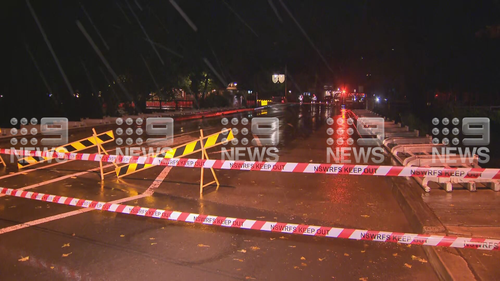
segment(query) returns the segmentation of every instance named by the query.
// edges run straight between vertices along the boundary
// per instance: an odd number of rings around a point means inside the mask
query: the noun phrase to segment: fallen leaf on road
[[[165,227],[161,227],[161,229],[165,229]]]
[[[346,253],[344,253],[344,257],[345,255],[346,257],[350,255]]]
[[[306,260],[306,258],[302,256],[300,259],[302,260]]]
[[[76,179],[78,177],[73,177],[75,176],[71,177],[71,179]]]
[[[371,216],[367,215],[361,215],[361,217],[365,218],[369,218]]]
[[[279,239],[282,239],[287,240],[288,238],[284,236],[280,236],[282,237],[279,237]]]
[[[248,280],[255,280],[255,278],[248,276],[246,276],[245,279]]]
[[[492,255],[484,253],[481,255],[486,256],[490,256],[491,258]]]
[[[152,238],[148,238],[151,240],[155,240],[155,238],[151,237]]]
[[[253,242],[250,240],[244,240],[244,242]]]
[[[60,248],[69,247],[70,247],[70,243],[65,243],[67,244],[62,244],[64,245]]]
[[[242,250],[238,250],[238,252],[245,253],[246,253],[246,250],[244,249],[240,249]]]
[[[41,206],[36,206],[35,209],[41,209],[43,207]]]
[[[119,236],[122,237],[122,238],[126,236],[122,234],[122,235]]]
[[[260,216],[256,218],[259,218],[257,219],[265,218],[265,216]]]
[[[240,271],[241,271],[241,268],[239,268],[235,270]]]
[[[448,205],[452,207],[455,205],[453,204]]]
[[[294,269],[300,269],[300,267],[298,266],[294,266]]]
[[[271,241],[277,239],[275,238],[270,238]]]
[[[291,248],[295,248],[297,246],[293,245],[288,246]]]
[[[260,250],[260,248],[256,246],[253,246],[249,248],[254,251],[259,250]]]
[[[367,250],[362,250],[361,253],[365,253],[366,251]]]
[[[243,259],[239,259],[233,258],[233,260],[241,262],[245,261]]]
[[[318,258],[318,261],[322,261],[326,259],[327,258]]]
[[[54,269],[54,266],[51,266],[50,269]]]
[[[391,254],[395,257],[399,255],[396,253]]]
[[[74,233],[72,233],[73,238],[76,234]]]
[[[368,279],[368,277],[362,277],[358,279],[361,281],[367,281]]]
[[[306,267],[308,265],[305,263],[301,263],[301,267],[302,266]]]
[[[427,263],[427,260],[424,259],[416,256],[412,255],[412,260],[417,260],[423,263]]]
[[[201,247],[211,247],[209,245],[199,244],[196,246]]]
[[[152,243],[150,244],[152,245],[156,245],[158,243],[154,242]]]
[[[409,248],[411,247],[411,244],[409,244],[405,245]]]
[[[73,253],[71,251],[70,253],[64,254],[62,254],[62,257],[67,257]]]
[[[8,208],[16,208],[16,206],[14,204],[13,206],[9,206]]]
[[[412,268],[412,266],[406,263],[403,265],[408,268]]]
[[[29,256],[25,256],[27,257],[22,257],[19,259],[17,260],[21,262],[28,261],[29,260]]]

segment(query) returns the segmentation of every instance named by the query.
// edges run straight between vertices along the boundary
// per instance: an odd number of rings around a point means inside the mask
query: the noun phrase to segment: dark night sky
[[[327,82],[352,87],[364,85],[374,92],[384,93],[390,90],[414,96],[428,90],[465,91],[499,96],[500,82],[500,36],[486,32],[487,27],[500,25],[500,0],[470,1],[331,1],[267,0],[249,1],[209,0],[205,1],[177,0],[176,2],[197,27],[195,33],[169,1],[122,0],[116,1],[85,1],[81,2],[109,47],[102,42],[78,2],[62,1],[34,1],[30,2],[54,49],[73,89],[88,97],[93,91],[82,63],[87,68],[96,89],[103,90],[107,84],[102,72],[112,81],[112,77],[77,26],[76,21],[80,21],[117,74],[132,77],[136,86],[127,88],[132,97],[154,90],[155,86],[141,57],[145,58],[158,84],[169,87],[176,76],[204,70],[216,79],[202,59],[207,58],[226,82],[237,81],[246,88],[264,91],[270,82],[270,73],[282,70],[285,63],[298,88],[304,91]],[[66,110],[71,110],[72,97],[25,1],[9,0],[3,2],[2,17],[5,37],[3,52],[7,75],[1,89],[2,120],[8,120],[14,109],[39,115],[57,112],[47,97],[47,88],[27,50],[27,45],[54,95],[67,104]],[[162,64],[132,13],[135,13],[151,39],[159,44],[155,46],[164,63]],[[117,88],[117,95],[126,100],[125,93]],[[163,48],[167,48],[182,56],[174,55]],[[303,33],[293,18],[299,23],[307,37]],[[372,74],[371,79],[366,79],[366,73]],[[270,3],[276,8],[277,16]]]

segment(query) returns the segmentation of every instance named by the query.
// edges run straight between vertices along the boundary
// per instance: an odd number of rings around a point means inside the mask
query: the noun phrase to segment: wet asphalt
[[[351,280],[438,280],[421,246],[300,236],[175,222],[80,208],[13,197],[3,196],[0,200],[0,275],[2,280],[282,280],[326,279]],[[146,191],[164,167],[155,167],[118,180],[110,173],[101,184],[97,162],[74,161],[58,165],[46,164],[36,165],[31,168],[47,167],[30,172],[17,170],[16,166],[7,161],[9,166],[0,171],[0,186],[11,188],[32,187],[31,191],[103,201],[124,200],[125,204],[196,213],[243,218],[330,226],[403,232],[413,232],[391,193],[392,181],[384,177],[318,175],[216,170],[221,185],[217,192],[213,186],[206,189],[201,199],[199,195],[200,169],[172,168],[165,179],[152,196],[126,201],[128,197],[136,196]],[[279,153],[279,161],[326,163],[327,116],[339,117],[340,111],[323,106],[308,105],[267,109],[263,112],[235,114],[227,118],[278,117],[281,123]],[[198,128],[204,128],[205,135],[222,129],[221,118],[176,122],[175,145],[198,138]],[[230,149],[232,144],[209,149],[209,158],[220,159],[222,147]],[[71,135],[72,140],[83,138],[90,132],[82,131]],[[211,181],[210,171],[205,170],[205,181]],[[108,143],[104,148],[114,149],[116,144]],[[116,125],[98,129],[115,129]],[[188,156],[197,159],[201,155]],[[104,171],[112,171],[112,165]]]

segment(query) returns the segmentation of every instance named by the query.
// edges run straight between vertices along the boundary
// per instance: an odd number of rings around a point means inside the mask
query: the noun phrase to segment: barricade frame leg
[[[204,196],[203,195],[203,189],[208,186],[214,183],[216,183],[216,191],[218,191],[220,184],[215,173],[214,169],[211,167],[210,169],[215,180],[205,184],[204,183],[204,167],[201,167],[200,187],[200,197]],[[203,142],[204,136],[203,131],[204,130],[200,129],[200,144],[202,152],[202,156],[201,159],[204,160],[209,160],[209,158],[204,146]]]
[[[98,149],[98,154],[100,155],[103,153],[107,155],[109,155],[105,149],[103,148],[102,144],[98,142],[97,135],[95,128],[92,128],[93,135],[96,145]],[[101,159],[99,162],[100,167],[101,181],[105,180],[104,179],[104,175],[102,161]],[[116,169],[118,166],[113,160],[113,163],[112,163],[115,167]]]

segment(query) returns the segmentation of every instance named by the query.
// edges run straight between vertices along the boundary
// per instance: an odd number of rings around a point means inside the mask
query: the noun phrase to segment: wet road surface
[[[420,246],[299,236],[175,222],[92,210],[7,196],[0,198],[0,274],[3,280],[182,280],[190,279],[213,280],[293,280],[314,279],[363,280],[438,280]],[[412,231],[391,192],[391,181],[383,177],[307,175],[238,171],[216,171],[222,186],[216,192],[214,187],[206,190],[203,197],[199,197],[199,169],[155,167],[118,180],[110,173],[101,184],[97,162],[73,161],[59,165],[43,164],[32,167],[49,167],[30,172],[20,171],[12,163],[0,173],[0,186],[11,188],[28,187],[32,191],[110,202],[118,200],[127,204],[205,214],[296,223],[405,232]],[[339,116],[334,109],[309,105],[290,109],[283,106],[254,115],[280,118],[280,129],[279,161],[326,162],[326,116]],[[203,127],[207,134],[223,129],[219,118],[176,123],[176,145],[198,138],[198,128]],[[140,195],[147,190],[162,171],[166,177],[152,196]],[[220,159],[222,146],[208,150],[210,158]],[[88,132],[72,135],[72,139],[84,138]],[[227,117],[250,117],[247,113]],[[104,148],[113,149],[116,145],[109,143]],[[205,179],[210,180],[208,169]],[[104,171],[112,171],[112,165]],[[200,158],[199,154],[189,158]]]

